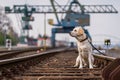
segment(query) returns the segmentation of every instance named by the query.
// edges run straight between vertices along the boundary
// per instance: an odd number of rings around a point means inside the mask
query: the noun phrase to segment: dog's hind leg
[[[85,60],[83,59],[82,58],[83,66],[83,67],[87,67],[87,64]]]
[[[79,54],[77,58],[76,57],[76,62],[74,66],[74,67],[78,67],[80,62]]]

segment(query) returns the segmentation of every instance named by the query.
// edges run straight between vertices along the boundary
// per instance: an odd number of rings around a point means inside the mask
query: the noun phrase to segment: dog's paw
[[[89,66],[86,64],[83,65],[84,69],[85,68]]]
[[[97,68],[97,66],[95,65],[92,66],[95,68]]]
[[[83,67],[79,66],[79,69],[83,69]]]
[[[78,67],[78,65],[74,65],[73,67]]]
[[[93,69],[93,66],[89,66],[90,69]]]
[[[79,69],[82,69],[84,67],[81,65],[80,64]]]

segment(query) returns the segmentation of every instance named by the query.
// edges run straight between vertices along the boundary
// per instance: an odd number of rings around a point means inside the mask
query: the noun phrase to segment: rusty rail
[[[116,59],[106,67],[103,69],[102,75],[104,79],[105,80],[119,80],[120,78],[120,58],[118,58]]]
[[[95,54],[93,54],[95,58],[95,65],[97,65],[97,67],[102,68],[103,68],[109,64],[110,63],[114,61],[115,59],[116,58],[106,56]]]

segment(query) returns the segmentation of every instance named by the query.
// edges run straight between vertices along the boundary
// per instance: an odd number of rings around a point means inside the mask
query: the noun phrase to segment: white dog
[[[87,36],[82,27],[76,27],[73,29],[74,30],[70,32],[70,34],[71,36],[76,38],[77,40],[78,51],[79,53],[77,58],[76,59],[76,65],[75,63],[74,67],[78,67],[78,65],[80,69],[81,68],[88,66],[89,68],[93,68],[94,58],[92,54],[92,48],[89,42],[90,40]]]

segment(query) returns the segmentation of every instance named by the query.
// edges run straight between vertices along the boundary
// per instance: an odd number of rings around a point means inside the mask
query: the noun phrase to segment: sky
[[[112,43],[120,43],[120,13],[119,14],[120,10],[120,0],[79,0],[79,2],[83,5],[112,5],[117,9],[118,13],[116,14],[90,14],[90,26],[86,27],[91,35],[93,40],[95,43],[104,42],[104,39],[111,39],[112,41]],[[26,3],[30,5],[50,5],[50,1],[48,0],[0,0],[0,6],[8,6],[12,7],[13,5],[26,4]],[[34,18],[35,16],[35,21],[30,23],[33,27],[33,30],[30,31],[30,36],[32,37],[36,37],[39,35],[37,34],[42,34],[43,36],[44,32],[44,14],[33,14]],[[14,26],[14,30],[19,34],[20,34],[20,31],[21,27],[19,25],[21,24],[17,22],[16,16],[19,16],[15,14],[7,14],[10,18],[12,21],[12,25]],[[47,22],[48,19],[53,19],[55,23],[56,22],[56,18],[55,18],[54,14],[47,14],[46,17],[47,17],[46,20],[46,27],[47,35],[51,36],[51,28],[53,28],[53,26],[49,25]],[[64,40],[66,39],[70,41],[72,41],[76,40],[67,34],[66,35],[62,34],[57,34],[56,37],[56,39],[60,40]],[[65,5],[68,1],[69,0],[55,0],[61,5]]]

